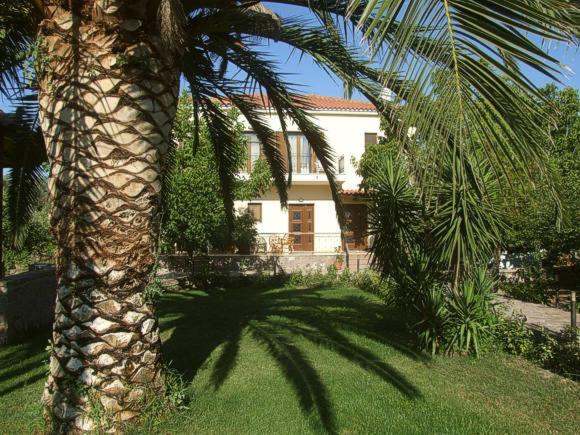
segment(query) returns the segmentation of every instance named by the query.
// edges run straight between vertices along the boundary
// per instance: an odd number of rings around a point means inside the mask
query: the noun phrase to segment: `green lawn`
[[[164,433],[341,433],[575,433],[580,425],[577,408],[580,398],[580,385],[548,373],[519,358],[489,354],[478,360],[463,357],[430,359],[406,346],[408,340],[403,328],[404,320],[384,307],[373,297],[354,289],[295,290],[291,289],[239,289],[224,291],[173,293],[165,296],[160,304],[165,356],[191,385],[192,400],[189,408],[156,425],[156,431]],[[39,399],[44,378],[46,335],[24,344],[0,348],[0,434],[39,431],[41,424]]]

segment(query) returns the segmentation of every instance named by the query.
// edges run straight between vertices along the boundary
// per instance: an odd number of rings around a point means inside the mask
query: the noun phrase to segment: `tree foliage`
[[[11,200],[8,194],[12,189],[12,178],[5,178],[4,194],[3,222],[2,233],[10,237],[3,237],[3,257],[5,270],[18,269],[26,269],[32,261],[50,261],[55,247],[51,231],[48,210],[48,205],[46,187],[46,178],[44,177],[43,189],[39,189],[38,197],[28,206],[30,215],[27,219],[25,228],[20,228],[18,233],[19,237],[17,240],[9,236],[15,234],[13,222],[10,218],[11,209],[8,205]]]
[[[571,252],[580,248],[580,101],[578,90],[571,88],[559,89],[554,85],[549,85],[540,90],[545,100],[540,103],[543,109],[552,111],[552,117],[541,119],[542,128],[549,132],[549,136],[543,140],[542,147],[547,151],[548,163],[554,174],[559,198],[555,197],[550,190],[549,183],[542,174],[533,174],[530,181],[517,185],[514,194],[506,196],[505,209],[511,228],[506,237],[506,247],[512,252],[528,252],[542,249],[546,250],[551,261],[555,261],[559,254]],[[563,219],[559,219],[561,206]]]
[[[166,186],[166,199],[162,232],[163,241],[167,250],[175,246],[180,250],[190,253],[207,251],[210,246],[224,249],[237,242],[242,245],[242,240],[251,229],[252,225],[248,225],[248,217],[237,215],[234,219],[234,229],[228,228],[223,194],[220,190],[219,174],[208,128],[203,122],[198,134],[192,121],[193,106],[190,95],[183,93],[180,101],[173,132],[175,147],[172,158],[171,167]],[[234,181],[234,198],[238,200],[249,200],[258,196],[272,187],[271,174],[265,161],[259,159],[248,179],[238,175]],[[243,125],[237,122],[238,111],[232,111],[228,115],[236,124],[236,147],[232,148],[232,158],[236,160],[234,166],[239,173],[244,167],[248,157],[245,139],[243,135]]]

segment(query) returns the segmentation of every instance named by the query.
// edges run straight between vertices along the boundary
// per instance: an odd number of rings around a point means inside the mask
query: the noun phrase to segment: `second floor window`
[[[309,174],[319,172],[323,172],[307,139],[302,133],[288,133],[288,138],[292,161],[292,169],[293,173],[302,174]],[[246,172],[251,173],[257,160],[262,157],[261,145],[256,133],[248,132],[244,134],[246,139],[248,158],[246,165]],[[282,154],[286,157],[286,152],[284,142],[280,132],[279,134],[278,143],[282,150]]]
[[[377,133],[365,133],[364,139],[365,141],[365,150],[367,149],[369,145],[373,145],[378,143],[378,140]]]
[[[261,147],[260,143],[256,134],[252,133],[246,133],[245,136],[247,144],[248,155],[249,157],[247,163],[247,171],[249,174],[252,170],[256,161],[260,158],[261,151]]]
[[[305,136],[299,133],[290,133],[288,136],[292,157],[292,165],[294,173],[301,173],[305,174],[314,172],[316,170],[312,152],[308,141]]]

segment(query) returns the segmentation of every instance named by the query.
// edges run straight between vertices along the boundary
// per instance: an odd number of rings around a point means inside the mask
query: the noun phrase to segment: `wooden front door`
[[[289,234],[294,238],[294,251],[314,251],[314,205],[293,204],[289,206]]]
[[[363,204],[345,204],[344,207],[345,211],[346,223],[345,239],[349,249],[357,250],[366,249],[367,247],[367,207]]]

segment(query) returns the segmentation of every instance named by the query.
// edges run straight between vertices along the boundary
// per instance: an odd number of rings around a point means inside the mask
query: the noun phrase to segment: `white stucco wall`
[[[340,245],[340,228],[336,216],[335,206],[328,186],[321,186],[301,185],[292,187],[288,192],[289,197],[288,204],[313,204],[314,212],[315,252],[333,252],[336,247]],[[258,233],[266,237],[271,235],[288,233],[289,227],[288,209],[281,207],[277,193],[274,189],[263,197],[250,202],[262,204],[262,222],[257,223]],[[237,201],[235,205],[237,209],[243,210],[249,202]]]

